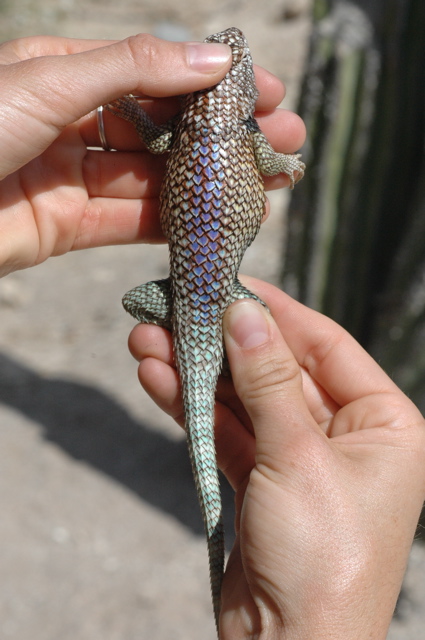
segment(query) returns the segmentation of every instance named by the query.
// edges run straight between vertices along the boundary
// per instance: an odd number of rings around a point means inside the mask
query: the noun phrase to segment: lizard
[[[140,322],[157,324],[172,331],[175,363],[180,379],[189,454],[207,538],[212,599],[216,626],[218,634],[225,555],[221,500],[214,439],[214,412],[216,384],[222,368],[224,352],[222,332],[222,318],[227,307],[236,299],[253,298],[264,304],[261,300],[242,285],[238,278],[239,265],[246,249],[258,233],[266,202],[262,175],[288,174],[291,188],[303,177],[305,166],[298,154],[283,154],[275,152],[261,131],[253,115],[258,92],[256,87],[251,54],[243,32],[233,27],[207,37],[204,41],[229,44],[232,54],[232,65],[223,80],[213,87],[182,96],[180,112],[165,125],[155,125],[134,96],[128,95],[111,102],[106,108],[116,115],[132,123],[149,151],[156,153],[169,152],[160,192],[160,223],[169,245],[170,277],[138,286],[123,296],[123,307]]]

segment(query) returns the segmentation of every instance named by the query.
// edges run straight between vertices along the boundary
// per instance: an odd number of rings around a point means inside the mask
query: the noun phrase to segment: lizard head
[[[206,38],[205,42],[214,42],[226,44],[230,46],[232,51],[232,66],[224,81],[231,82],[234,86],[234,95],[239,97],[239,108],[241,112],[241,117],[245,119],[251,116],[254,110],[255,102],[258,96],[253,69],[253,63],[247,41],[243,33],[237,27],[232,27],[212,35]]]

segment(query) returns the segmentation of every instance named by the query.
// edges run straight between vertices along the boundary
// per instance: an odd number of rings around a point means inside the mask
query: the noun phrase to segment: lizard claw
[[[291,166],[287,174],[290,180],[290,184],[289,188],[292,190],[297,183],[304,177],[306,166],[303,162],[298,159],[301,158],[301,154],[293,154],[292,156],[293,162],[291,162]],[[296,176],[293,175],[296,173]]]

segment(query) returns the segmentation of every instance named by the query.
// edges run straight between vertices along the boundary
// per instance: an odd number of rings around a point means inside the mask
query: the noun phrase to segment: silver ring
[[[100,141],[102,148],[106,151],[112,151],[112,149],[109,145],[106,138],[104,123],[103,114],[104,107],[100,105],[97,109],[97,118],[98,130]]]

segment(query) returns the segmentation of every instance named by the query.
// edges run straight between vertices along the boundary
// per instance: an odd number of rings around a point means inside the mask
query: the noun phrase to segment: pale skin
[[[52,256],[75,250],[110,244],[163,241],[159,226],[157,198],[165,157],[154,156],[144,150],[131,125],[107,113],[103,116],[109,144],[119,152],[113,154],[88,150],[87,146],[100,146],[96,117],[92,110],[130,92],[157,98],[148,108],[161,121],[177,111],[176,95],[207,87],[219,81],[230,67],[230,49],[226,45],[169,43],[146,35],[139,35],[117,43],[49,38],[27,38],[0,45],[0,77],[2,92],[0,115],[1,144],[0,149],[0,239],[0,275],[37,264]],[[259,119],[265,133],[278,151],[291,152],[298,148],[304,139],[304,126],[296,114],[276,109],[284,94],[281,82],[265,70],[257,68],[257,81],[261,94],[258,101]],[[267,180],[270,187],[288,186],[288,177],[281,176]]]
[[[236,491],[236,542],[227,566],[223,590],[221,640],[334,640],[384,640],[395,604],[425,492],[425,430],[422,415],[380,368],[343,329],[325,317],[304,307],[270,285],[249,279],[246,284],[268,303],[272,317],[254,302],[242,301],[231,306],[224,318],[224,334],[233,380],[220,380],[217,399],[217,460]],[[222,78],[231,63],[225,45],[185,45],[141,36],[115,43],[29,37],[0,46],[2,105],[0,113],[0,274],[28,267],[66,251],[110,244],[162,241],[158,221],[158,193],[164,161],[145,153],[130,125],[105,113],[107,140],[117,153],[86,150],[88,146],[100,146],[93,109],[129,92],[154,97],[155,113],[166,117],[177,108],[171,96],[209,86]],[[157,327],[138,325],[130,335],[130,350],[140,362],[138,378],[159,405],[182,424],[182,410],[169,333]],[[284,93],[278,79],[257,68],[259,123],[276,151],[293,152],[303,143],[304,126],[296,115],[276,108]],[[287,178],[282,176],[266,181],[269,188],[288,186]]]

